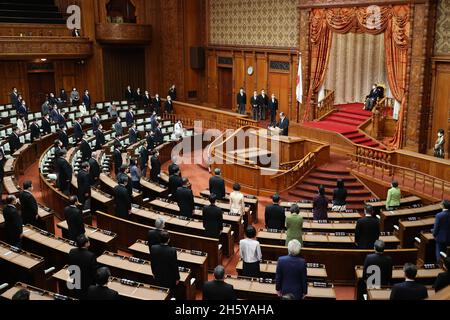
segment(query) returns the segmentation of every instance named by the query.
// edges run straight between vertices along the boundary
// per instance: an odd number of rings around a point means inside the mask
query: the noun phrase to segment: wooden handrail
[[[369,175],[374,179],[381,180],[385,182],[391,182],[394,178],[397,179],[403,188],[411,189],[412,192],[417,193],[421,193],[426,196],[430,196],[438,200],[442,200],[446,195],[450,194],[450,182],[441,179],[413,169],[407,168],[392,164],[386,161],[377,160],[373,158],[356,154],[352,156],[352,170]]]
[[[314,118],[315,120],[319,120],[327,115],[331,112],[335,110],[336,110],[334,103],[335,99],[335,92],[331,90],[325,90],[326,94],[323,100],[319,101],[315,106]]]

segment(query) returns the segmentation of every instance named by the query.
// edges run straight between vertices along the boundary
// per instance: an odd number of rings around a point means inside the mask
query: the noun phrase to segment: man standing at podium
[[[280,120],[277,126],[280,130],[281,128],[280,135],[283,136],[288,136],[289,121],[287,117],[285,116],[284,112],[281,112],[280,115]]]

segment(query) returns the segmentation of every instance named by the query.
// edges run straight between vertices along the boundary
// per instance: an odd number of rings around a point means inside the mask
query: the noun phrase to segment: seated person
[[[374,108],[377,101],[377,100],[382,98],[384,94],[384,89],[375,83],[372,88],[372,89],[369,94],[366,97],[365,103],[364,110],[370,111]]]

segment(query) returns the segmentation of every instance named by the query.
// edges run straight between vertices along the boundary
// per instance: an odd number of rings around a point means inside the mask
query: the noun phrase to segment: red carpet
[[[317,122],[313,121],[304,123],[305,126],[317,128],[324,130],[336,132],[341,134],[352,141],[353,143],[375,148],[386,149],[381,144],[364,134],[358,131],[358,127],[371,116],[371,112],[363,110],[363,104],[359,103],[352,103],[354,104],[337,105],[338,111],[334,112],[326,117],[322,120]]]

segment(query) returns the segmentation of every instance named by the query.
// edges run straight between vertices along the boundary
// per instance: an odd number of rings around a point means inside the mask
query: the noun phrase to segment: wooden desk
[[[195,277],[198,281],[196,283],[199,290],[203,284],[208,280],[208,276],[207,253],[177,248],[177,256],[179,264],[184,267],[191,269]],[[150,255],[147,241],[139,240],[128,248],[131,253],[136,257],[148,260],[150,259]]]
[[[15,248],[3,242],[0,242],[0,283],[8,282],[9,283],[17,281],[22,281],[32,283],[39,286],[45,286],[44,262],[44,258],[20,249]]]
[[[426,284],[433,284],[437,277],[439,273],[444,272],[443,268],[431,268],[433,269],[418,268],[417,273],[416,280],[421,283]],[[392,274],[392,283],[396,283],[403,282],[405,278],[403,270],[403,266],[394,266]],[[363,277],[363,266],[356,266],[355,269],[356,278],[359,282]]]
[[[168,300],[170,296],[168,289],[157,287],[142,283],[127,280],[114,277],[110,277],[107,287],[116,291],[117,291],[120,297],[125,300],[152,300],[157,301],[164,300]],[[51,276],[59,284],[60,292],[64,292],[68,294],[73,294],[73,291],[67,289],[67,282],[71,280],[66,265],[65,267]]]
[[[327,272],[327,279],[334,283],[355,284],[355,266],[364,264],[364,261],[367,255],[373,253],[373,250],[348,249],[332,248],[305,248],[301,250],[300,255],[307,261],[313,261],[317,263],[325,265]],[[394,265],[404,265],[406,262],[417,261],[417,249],[387,249],[385,254],[391,256]],[[279,257],[287,254],[287,248],[284,246],[280,246],[261,244],[261,248],[263,259],[276,261]]]
[[[16,182],[14,176],[7,176],[3,178],[3,182],[5,190],[8,195],[15,195],[17,196],[20,192],[19,187],[18,187]]]
[[[30,293],[30,301],[44,301],[67,300],[71,300],[75,301],[77,299],[70,298],[66,296],[62,296],[58,294],[38,288],[18,282],[13,287],[9,289],[1,295],[2,299],[11,300],[15,293],[22,289],[27,289]]]
[[[92,198],[91,207],[91,211],[94,212],[101,210],[113,213],[114,211],[115,205],[113,202],[113,197],[110,195],[105,193],[98,189],[94,187],[91,187],[91,200]],[[78,188],[77,185],[77,178],[74,174],[72,177],[72,182],[71,180],[72,185],[75,190]]]
[[[367,292],[367,299],[370,300],[390,300],[391,289],[389,288],[384,288],[380,289],[368,289]],[[431,297],[435,295],[435,293],[434,289],[430,288],[428,288],[428,297]]]
[[[100,212],[97,212],[97,226],[101,228],[113,231],[118,234],[117,241],[117,245],[119,249],[126,250],[139,239],[146,239],[150,230],[154,230],[156,228],[150,226],[123,219]],[[207,253],[208,263],[208,269],[213,269],[218,265],[222,263],[222,249],[218,239],[209,238],[205,237],[182,233],[178,232],[170,231],[171,244],[175,247],[186,249],[202,251]]]
[[[15,152],[12,156],[17,159],[16,167],[17,165],[19,169],[15,171],[23,174],[25,169],[27,168],[33,163],[34,163],[37,157],[37,155],[36,146],[32,144],[25,144]]]
[[[263,283],[259,282],[259,279],[255,279],[244,277],[240,277],[232,276],[228,275],[225,280],[226,283],[233,285],[236,294],[238,298],[243,299],[249,299],[253,300],[262,299],[279,299],[275,287],[275,283]],[[333,287],[327,288],[315,288],[312,284],[308,284],[308,293],[305,299],[321,299],[319,300],[326,299],[335,300],[336,298],[335,291]]]
[[[418,217],[431,216],[443,210],[441,204],[434,204],[417,208],[402,209],[391,211],[382,211],[380,214],[380,224],[381,230],[390,231],[392,230],[394,225],[397,224],[400,219],[404,219],[408,217]]]
[[[164,186],[151,181],[147,178],[141,178],[140,181],[141,186],[143,194],[143,199],[147,198],[151,200],[153,200],[157,198],[166,198],[168,195],[168,188]]]
[[[421,203],[422,199],[416,196],[409,196],[400,199],[400,207],[408,206],[412,206],[410,205]],[[369,205],[375,208],[375,209],[379,209],[382,210],[386,208],[386,201],[382,201],[370,202],[369,201],[364,203],[367,205]]]
[[[149,261],[141,259],[138,263],[127,257],[122,256],[108,252],[105,252],[104,254],[97,258],[97,262],[110,268],[111,272],[114,276],[125,278],[129,280],[142,282],[144,283],[153,284],[155,280],[151,269],[151,265]],[[176,290],[175,295],[177,299],[190,300],[195,298],[195,291],[191,283],[192,275],[191,271],[189,269],[185,269],[185,271],[180,271],[180,282]]]
[[[434,263],[436,260],[436,253],[435,255],[436,249],[435,240],[433,235],[431,231],[422,231],[419,235],[419,243],[416,239],[415,246],[418,250],[418,264],[430,263]]]
[[[104,251],[109,251],[116,252],[116,245],[115,241],[118,235],[113,232],[108,231],[96,228],[92,226],[85,225],[85,229],[86,233],[85,234],[89,239],[91,244],[90,249],[92,251],[99,257]],[[66,221],[62,221],[57,224],[57,227],[62,230],[63,237],[68,238],[68,226]]]
[[[5,176],[11,175],[18,176],[20,175],[16,167],[16,158],[12,157],[8,159],[7,159],[4,166],[4,172]]]
[[[165,228],[170,231],[174,231],[184,233],[201,236],[204,236],[205,232],[202,221],[191,219],[183,219],[178,216],[173,216],[157,212],[142,208],[138,208],[132,207],[130,216],[133,221],[149,225],[153,225],[158,217],[164,217],[165,221]],[[224,253],[228,256],[232,256],[234,253],[233,233],[230,226],[224,226],[219,239],[223,247]]]
[[[435,221],[435,216],[432,217],[420,218],[416,220],[403,220],[399,221],[399,230],[396,232],[399,239],[400,239],[400,243],[401,247],[405,248],[414,247],[415,237],[419,236],[421,231],[427,231],[432,229],[434,225]]]
[[[309,281],[326,281],[327,275],[326,269],[324,265],[313,266],[313,264],[307,264],[307,277]],[[262,277],[266,278],[275,279],[276,273],[277,261],[264,261],[260,263],[260,272]],[[239,275],[241,275],[243,268],[243,261],[241,260],[237,263],[236,269]]]
[[[52,267],[61,268],[67,262],[69,253],[72,249],[76,248],[75,243],[69,240],[57,237],[50,233],[32,226],[28,225],[23,227],[23,244],[24,248],[45,258],[45,264],[46,268]]]
[[[254,196],[248,195],[244,195],[244,201],[245,205],[250,207],[250,215],[252,216],[252,220],[250,221],[245,221],[245,225],[252,222],[257,223],[258,221],[258,198]],[[210,193],[209,189],[207,189],[200,192],[200,196],[204,198],[209,199]],[[230,201],[229,200],[229,193],[226,193],[224,200]]]
[[[303,242],[305,247],[338,248],[356,248],[353,234],[339,235],[332,233],[323,233],[303,232]],[[261,244],[285,245],[286,237],[285,231],[277,232],[272,232],[262,228],[257,234],[257,238]],[[380,239],[386,242],[385,243],[387,248],[396,248],[399,243],[399,239],[395,236],[389,235],[387,236],[380,236]]]

